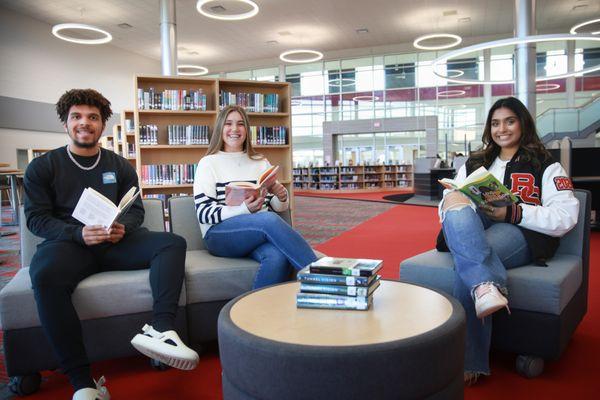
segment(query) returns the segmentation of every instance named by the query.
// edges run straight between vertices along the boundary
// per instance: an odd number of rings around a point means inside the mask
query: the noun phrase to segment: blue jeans
[[[260,212],[256,213],[241,215],[226,219],[220,223],[211,227],[206,233],[204,240],[206,247],[211,254],[221,257],[250,257],[260,263],[253,285],[254,289],[285,281],[290,277],[290,264],[298,271],[317,259],[315,254],[310,246],[301,235],[297,232],[274,212]]]
[[[442,225],[445,239],[453,257],[455,269],[453,296],[459,300],[465,309],[467,320],[467,333],[465,355],[465,371],[489,375],[489,353],[492,329],[492,317],[486,317],[484,321],[478,319],[475,312],[473,292],[476,286],[482,283],[494,283],[507,297],[506,282],[507,277],[506,270],[524,265],[531,261],[531,255],[521,230],[515,225],[493,221],[480,211],[468,207],[446,210]]]

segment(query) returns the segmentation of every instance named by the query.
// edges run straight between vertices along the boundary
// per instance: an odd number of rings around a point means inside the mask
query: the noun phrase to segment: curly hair
[[[537,133],[535,122],[525,105],[521,101],[514,97],[508,97],[497,100],[489,111],[487,117],[482,139],[483,147],[473,154],[472,157],[476,167],[483,165],[488,168],[500,153],[501,147],[493,141],[491,133],[491,126],[493,114],[497,109],[506,108],[512,111],[517,117],[519,121],[521,130],[521,136],[519,146],[520,155],[522,160],[532,162],[535,168],[540,168],[542,162],[551,157],[550,153],[546,150]]]
[[[112,116],[111,103],[102,94],[95,90],[91,89],[73,89],[64,93],[60,98],[56,104],[56,111],[62,123],[66,124],[67,122],[70,108],[75,105],[84,105],[97,107],[99,109],[103,125]]]

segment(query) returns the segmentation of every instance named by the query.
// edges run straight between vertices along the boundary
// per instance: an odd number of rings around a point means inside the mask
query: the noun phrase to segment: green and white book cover
[[[482,166],[468,176],[460,185],[454,180],[446,178],[439,180],[441,184],[448,188],[453,188],[459,190],[470,198],[478,205],[487,205],[495,207],[500,207],[507,206],[518,201],[517,197],[497,179],[484,167]]]

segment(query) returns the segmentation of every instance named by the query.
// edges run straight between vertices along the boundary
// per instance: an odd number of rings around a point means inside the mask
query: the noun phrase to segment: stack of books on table
[[[377,273],[383,265],[382,260],[323,257],[298,272],[297,278],[300,282],[300,291],[297,295],[296,303],[298,308],[313,308],[359,310],[367,310],[372,306],[374,292],[380,285],[380,277]]]

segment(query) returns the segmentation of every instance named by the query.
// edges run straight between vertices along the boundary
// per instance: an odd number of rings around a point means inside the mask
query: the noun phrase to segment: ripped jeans
[[[460,301],[465,310],[467,318],[467,334],[465,352],[465,371],[490,375],[489,356],[492,328],[492,316],[486,317],[484,322],[476,317],[473,293],[478,284],[489,282],[494,283],[506,296],[506,270],[524,265],[531,261],[531,255],[522,232],[517,226],[507,223],[493,221],[478,209],[468,206],[451,208],[442,213],[442,227],[445,239],[453,257],[455,269],[453,296]]]

